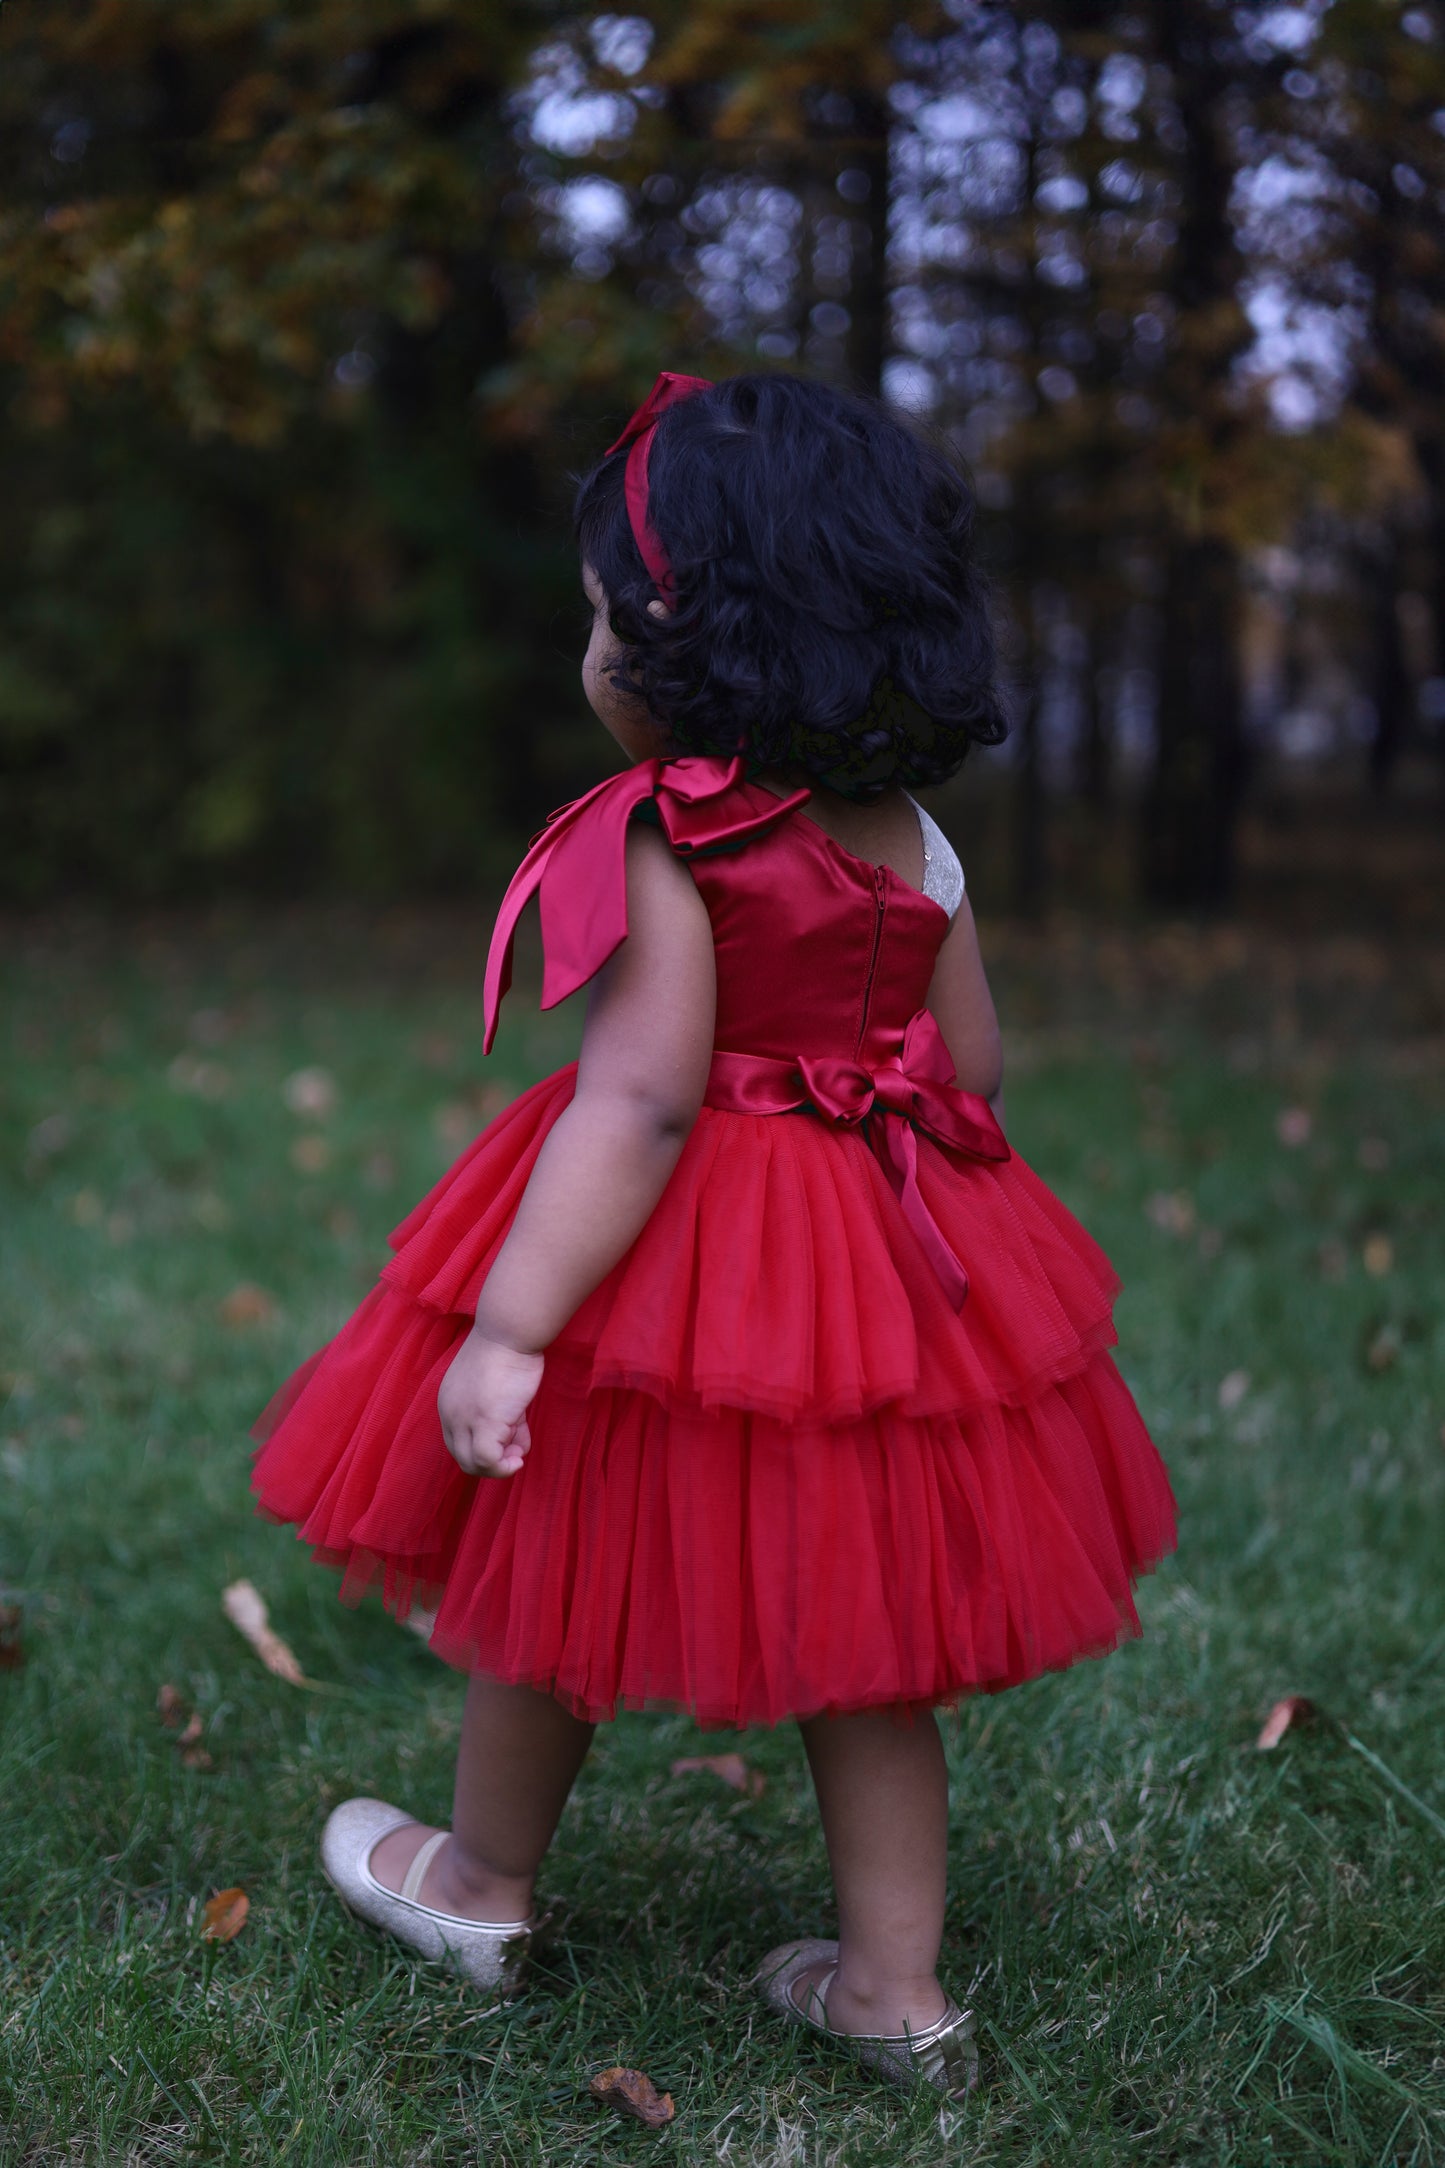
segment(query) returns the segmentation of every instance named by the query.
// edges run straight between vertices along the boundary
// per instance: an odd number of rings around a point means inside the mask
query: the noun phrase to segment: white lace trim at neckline
[[[905,792],[917,812],[924,857],[922,893],[940,905],[951,919],[956,913],[965,893],[965,879],[959,859],[944,833],[923,806]]]

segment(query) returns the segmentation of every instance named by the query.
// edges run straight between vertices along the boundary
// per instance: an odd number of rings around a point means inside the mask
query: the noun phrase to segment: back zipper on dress
[[[855,1055],[861,1055],[868,1025],[872,994],[880,949],[884,914],[886,907],[886,869],[879,864],[873,867],[876,911],[872,945],[865,985]]]

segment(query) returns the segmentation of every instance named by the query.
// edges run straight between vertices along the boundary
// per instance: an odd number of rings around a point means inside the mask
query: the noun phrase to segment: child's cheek
[[[586,698],[598,716],[607,722],[618,703],[618,695],[607,674],[619,644],[609,629],[599,621],[594,628],[582,665],[582,684]]]

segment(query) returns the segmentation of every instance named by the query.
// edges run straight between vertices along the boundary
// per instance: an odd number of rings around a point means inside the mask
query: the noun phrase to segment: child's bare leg
[[[936,1977],[946,1894],[948,1781],[942,1746],[932,1708],[919,1707],[909,1727],[878,1711],[810,1719],[800,1725],[817,1794],[838,1904],[840,1952],[837,1973],[827,1992],[827,2018],[832,2029],[849,2032],[896,2034],[929,2026],[943,2014],[947,1999]],[[816,1986],[829,1969],[823,1964],[793,1990],[801,2006],[807,2007],[806,1986]]]
[[[522,1921],[531,1913],[534,1879],[591,1742],[593,1726],[576,1718],[547,1693],[474,1675],[469,1683],[459,1747],[451,1838],[430,1861],[419,1895],[425,1905],[457,1916],[500,1922]],[[383,1887],[398,1890],[414,1855],[432,1830],[411,1824],[384,1837],[371,1853],[370,1870]]]

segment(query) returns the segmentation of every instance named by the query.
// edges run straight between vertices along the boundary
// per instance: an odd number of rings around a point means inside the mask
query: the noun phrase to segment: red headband
[[[624,490],[629,523],[647,571],[663,597],[670,601],[676,589],[672,568],[649,517],[649,465],[652,443],[660,417],[671,407],[714,387],[708,380],[661,371],[652,388],[605,456],[632,444],[625,471]]]

